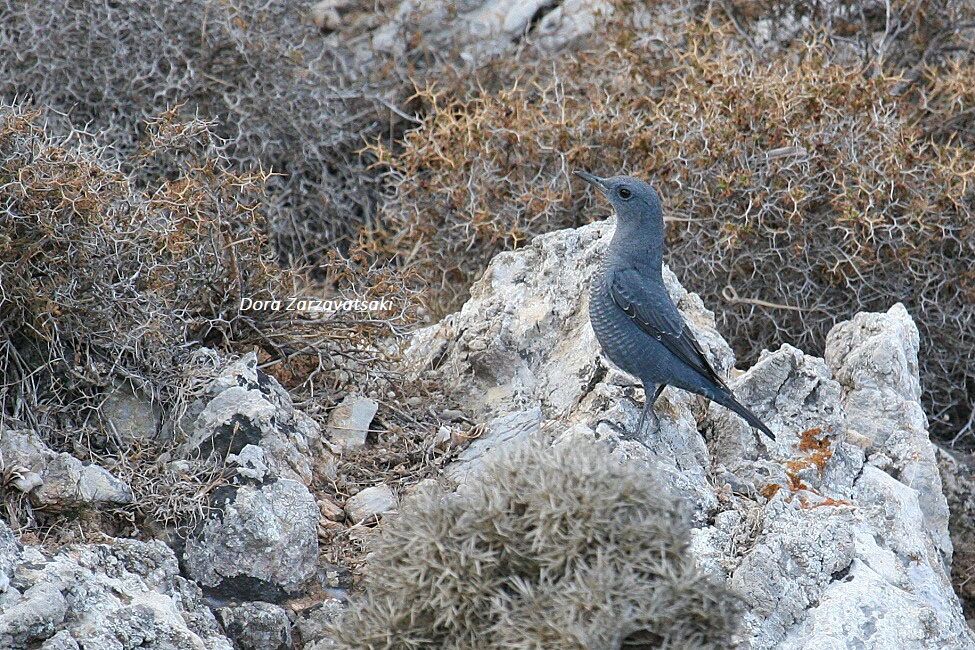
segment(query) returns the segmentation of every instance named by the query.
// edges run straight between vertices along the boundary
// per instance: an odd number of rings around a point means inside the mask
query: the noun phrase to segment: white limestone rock
[[[80,647],[119,650],[126,648],[151,647],[160,650],[232,650],[231,642],[223,636],[215,619],[204,603],[198,587],[180,576],[176,558],[170,549],[158,541],[146,543],[125,539],[116,539],[110,544],[72,545],[53,553],[38,547],[23,546],[16,542],[6,525],[0,520],[0,568],[7,578],[0,585],[0,647],[16,650],[39,647],[45,650],[74,650]]]
[[[438,375],[486,434],[467,449],[448,473],[463,481],[480,458],[529,435],[544,435],[558,445],[581,439],[598,440],[620,461],[639,463],[685,500],[694,514],[693,554],[704,567],[724,579],[749,604],[743,622],[742,648],[972,648],[975,642],[950,583],[951,544],[947,534],[947,508],[919,400],[917,331],[903,307],[897,304],[884,314],[860,314],[830,332],[824,361],[787,345],[763,355],[753,367],[732,380],[733,352],[715,329],[713,315],[665,269],[666,286],[718,371],[726,375],[738,398],[761,417],[778,436],[772,443],[725,409],[672,387],[665,390],[643,432],[633,432],[644,397],[635,379],[612,367],[601,355],[588,320],[588,287],[614,227],[609,221],[543,235],[522,250],[498,255],[475,285],[464,308],[416,335],[406,357],[407,368],[418,376]]]

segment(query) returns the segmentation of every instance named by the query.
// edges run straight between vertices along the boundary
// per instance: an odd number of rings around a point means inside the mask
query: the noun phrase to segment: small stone
[[[85,503],[100,504],[128,504],[134,502],[134,496],[130,487],[125,483],[100,466],[89,464],[82,467],[77,485],[81,498]],[[77,459],[71,458],[72,461]]]
[[[367,551],[364,560],[368,565],[370,560],[369,553],[374,548],[373,545],[377,539],[380,532],[379,526],[351,526],[347,532],[349,540],[358,543],[361,547]]]
[[[329,538],[333,535],[346,529],[345,524],[327,519],[322,519],[318,524],[318,536],[324,538]]]
[[[244,477],[259,481],[263,480],[269,471],[264,451],[262,448],[254,445],[248,444],[237,454],[228,454],[227,459],[228,463],[232,463],[238,466],[237,473]]]
[[[351,0],[321,0],[310,7],[310,16],[312,21],[318,29],[325,31],[337,31],[342,25],[340,11],[348,7]]]
[[[452,437],[452,432],[450,428],[446,426],[441,426],[438,430],[433,442],[434,446],[439,449],[445,449],[451,445]]]
[[[328,598],[323,601],[299,612],[296,619],[296,628],[300,634],[301,642],[306,645],[324,640],[330,640],[328,633],[329,626],[337,621],[346,609],[346,605],[340,600],[336,598]]]
[[[351,571],[346,567],[325,563],[321,563],[317,571],[317,581],[323,589],[343,592],[347,592],[352,589],[354,580]]]
[[[40,650],[79,650],[79,646],[77,642],[71,635],[69,631],[65,630],[61,630],[53,636],[48,639],[41,645]]]
[[[372,517],[388,513],[395,510],[397,506],[396,496],[388,485],[382,484],[366,488],[347,500],[345,507],[345,511],[351,521],[358,523]]]
[[[870,450],[873,445],[873,440],[870,438],[852,429],[845,430],[845,432],[843,437],[846,442],[856,446],[866,451]]]
[[[158,406],[153,405],[151,401],[136,391],[128,383],[115,386],[108,393],[99,410],[100,415],[110,432],[115,435],[122,444],[143,443],[156,439],[162,413]]]
[[[378,403],[371,399],[357,395],[350,394],[330,413],[327,426],[328,435],[333,445],[341,449],[355,449],[365,445],[370,425],[378,410]]]
[[[13,482],[13,486],[18,490],[24,493],[27,493],[41,485],[43,481],[40,475],[34,472],[27,470],[22,470],[14,469],[16,477]]]
[[[291,624],[286,612],[279,606],[264,602],[247,602],[239,605],[219,609],[218,613],[227,633],[241,650],[285,650],[292,647]]]
[[[318,501],[319,510],[324,518],[334,521],[340,521],[345,518],[345,514],[342,508],[329,499],[323,498]]]
[[[183,475],[188,474],[192,468],[191,463],[187,460],[180,459],[168,462],[166,465],[167,472],[172,474]]]
[[[455,409],[447,409],[440,412],[441,419],[448,421],[458,421],[466,419],[465,415],[462,411]]]
[[[322,476],[333,481],[337,479],[338,473],[338,461],[336,456],[327,450],[323,450],[320,454],[320,459],[316,467],[317,472]]]
[[[419,493],[430,491],[436,491],[439,487],[439,483],[434,479],[430,478],[426,478],[413,485],[409,486],[405,490],[406,495],[413,495]]]

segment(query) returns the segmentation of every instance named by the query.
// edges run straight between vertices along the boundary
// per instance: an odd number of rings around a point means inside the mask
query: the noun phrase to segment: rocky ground
[[[167,449],[155,464],[199,489],[176,509],[190,521],[141,521],[135,539],[90,531],[88,518],[128,512],[139,491],[132,486],[151,481],[55,444],[30,427],[6,419],[0,433],[0,647],[49,650],[104,648],[324,650],[338,646],[329,629],[358,598],[356,578],[373,539],[423,478],[460,490],[477,480],[485,462],[531,438],[559,446],[594,440],[606,454],[651,474],[685,502],[694,522],[691,550],[697,562],[741,598],[746,607],[739,636],[727,644],[738,648],[973,648],[975,640],[964,609],[975,600],[975,527],[975,480],[969,462],[932,444],[921,400],[918,327],[902,304],[835,324],[822,351],[781,346],[742,372],[708,305],[680,285],[681,268],[664,272],[669,290],[718,371],[729,376],[737,396],[777,433],[775,442],[762,438],[723,408],[671,387],[664,391],[644,432],[633,432],[645,397],[632,379],[602,359],[587,316],[588,286],[613,227],[612,221],[542,235],[519,251],[497,254],[462,309],[411,336],[395,375],[403,382],[448,387],[452,404],[427,404],[442,426],[422,441],[422,453],[435,459],[421,476],[384,459],[388,423],[377,416],[383,396],[368,387],[348,392],[320,422],[306,413],[277,379],[261,370],[257,353],[234,356],[200,347],[193,361],[213,372],[182,413],[165,414],[123,384],[110,389],[100,411],[114,442],[135,450]],[[553,52],[588,32],[611,4],[595,0],[401,3],[382,21],[342,0],[324,0],[309,8],[309,16],[324,34],[361,19],[360,54],[409,57],[417,33],[444,56],[472,63],[519,50],[527,39],[542,52]],[[48,535],[14,533],[20,513],[30,510],[63,523]],[[364,486],[340,476],[344,461],[362,456],[375,473]]]
[[[775,430],[777,441],[764,440],[725,410],[679,390],[666,389],[645,432],[633,434],[643,396],[631,379],[602,359],[587,318],[587,285],[613,226],[606,222],[542,236],[522,251],[498,255],[462,310],[415,335],[403,364],[408,380],[435,375],[453,387],[469,418],[479,425],[477,438],[463,443],[462,427],[443,429],[438,438],[459,450],[443,478],[461,485],[476,480],[484,461],[530,436],[543,436],[556,445],[594,439],[621,462],[638,464],[686,499],[694,513],[693,553],[699,561],[748,603],[739,648],[963,648],[975,645],[950,579],[953,555],[948,505],[919,401],[917,329],[903,306],[894,305],[885,313],[864,313],[832,329],[823,359],[785,345],[740,374],[729,347],[714,327],[713,314],[668,271],[665,276],[672,295],[720,372],[730,372],[735,393]],[[399,495],[387,484],[365,489],[341,504],[316,503],[316,482],[327,481],[339,455],[370,444],[366,434],[377,408],[369,398],[349,396],[322,427],[294,407],[286,391],[248,355],[224,365],[206,393],[185,414],[189,436],[168,462],[178,464],[204,458],[229,477],[212,495],[205,519],[186,534],[156,532],[161,541],[114,540],[56,548],[19,542],[5,525],[0,526],[0,645],[12,648],[331,648],[326,626],[346,607],[348,581],[338,569],[320,561],[319,528],[340,522],[363,532],[396,510]],[[30,431],[4,430],[0,445],[10,486],[39,506],[71,510],[132,499],[125,483],[98,466],[50,451]],[[118,419],[133,425],[147,414],[132,404]],[[952,483],[948,494],[967,494]]]

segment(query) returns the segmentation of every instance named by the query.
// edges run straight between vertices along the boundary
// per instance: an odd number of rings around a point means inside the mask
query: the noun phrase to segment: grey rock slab
[[[329,415],[326,429],[328,438],[336,448],[345,450],[358,448],[365,445],[371,423],[378,410],[378,403],[374,400],[359,395],[349,394],[335,407]]]
[[[183,559],[189,575],[209,593],[222,597],[273,602],[279,602],[289,595],[297,593],[314,576],[319,549],[317,532],[319,511],[314,498],[303,484],[289,479],[279,479],[259,485],[226,486],[218,489],[213,503],[215,510],[186,541]]]
[[[389,513],[396,510],[398,503],[395,493],[388,485],[382,484],[366,488],[346,500],[345,509],[346,514],[353,523],[363,522],[373,517]]]

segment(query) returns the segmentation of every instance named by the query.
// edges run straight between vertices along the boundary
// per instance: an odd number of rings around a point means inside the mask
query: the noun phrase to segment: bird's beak
[[[575,171],[574,174],[602,191],[604,193],[608,192],[609,188],[606,179],[601,178],[589,173],[581,171]]]

